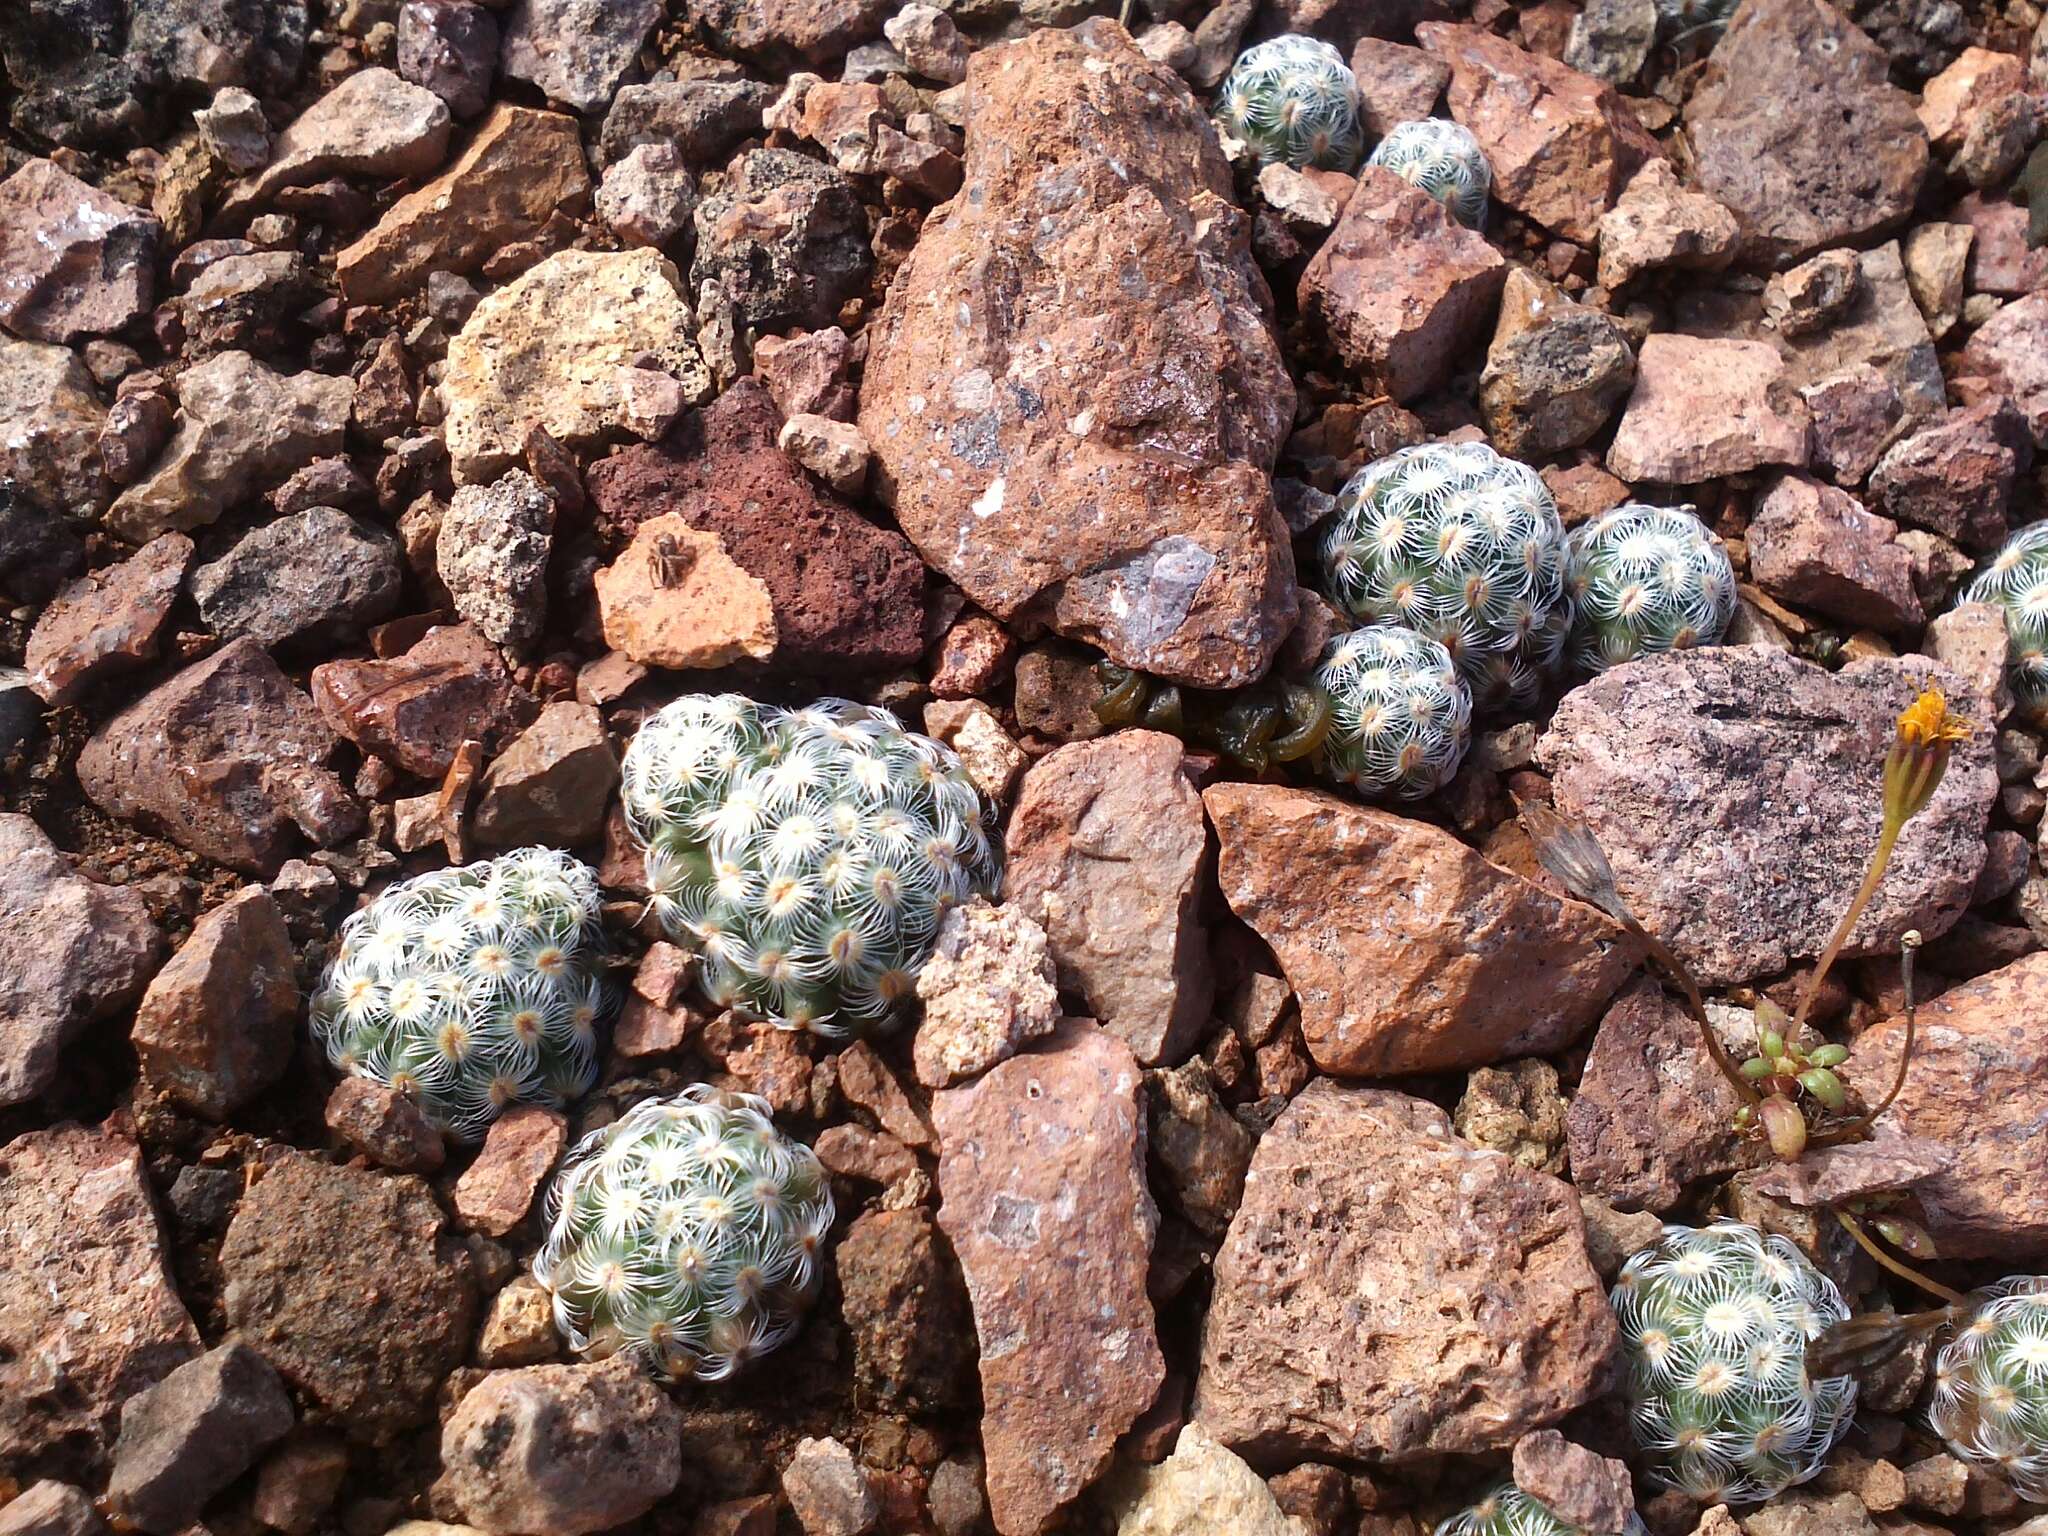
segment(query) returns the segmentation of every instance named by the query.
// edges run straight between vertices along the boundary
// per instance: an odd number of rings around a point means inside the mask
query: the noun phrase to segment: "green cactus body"
[[[664,1378],[718,1380],[784,1343],[795,1331],[818,1288],[825,1240],[835,1215],[828,1179],[814,1152],[778,1131],[763,1100],[698,1084],[672,1098],[643,1101],[618,1121],[586,1136],[567,1157],[548,1197],[548,1238],[532,1264],[535,1277],[551,1295],[556,1324],[575,1351],[594,1357],[631,1354]]]
[[[1460,224],[1475,231],[1484,229],[1493,179],[1490,165],[1476,137],[1462,125],[1446,119],[1428,118],[1397,123],[1373,150],[1366,163],[1392,172],[1436,198]]]
[[[1573,530],[1569,538],[1568,575],[1574,610],[1572,649],[1576,666],[1593,674],[1643,655],[1719,643],[1733,618],[1737,600],[1734,570],[1721,543],[1688,509],[1656,507],[1632,502],[1611,509]]]
[[[624,756],[622,792],[628,825],[644,851],[651,907],[668,933],[700,957],[704,990],[719,1005],[740,1008],[785,1026],[837,1037],[889,1017],[909,994],[947,908],[996,889],[1000,857],[991,811],[950,748],[904,729],[888,712],[832,698],[797,711],[767,706],[737,695],[684,696],[648,719]]]
[[[2048,519],[2020,528],[1960,592],[1958,603],[1984,602],[2003,608],[2009,639],[2008,677],[2016,699],[2026,710],[2038,714],[2048,709]]]
[[[2022,1499],[2048,1505],[2048,1276],[2015,1276],[1971,1295],[1969,1310],[1951,1330],[1936,1358],[1929,1416],[1934,1428],[1960,1460],[2002,1474]]]
[[[1320,551],[1325,595],[1362,622],[1399,624],[1437,641],[1449,652],[1481,712],[1532,704],[1559,662],[1569,631],[1565,534],[1550,492],[1534,470],[1479,443],[1417,445],[1362,467],[1342,488]]]
[[[1431,793],[1455,775],[1470,743],[1471,695],[1443,645],[1398,626],[1378,625],[1333,637],[1318,662],[1313,681],[1331,698],[1331,723],[1322,745],[1322,765],[1329,775],[1368,796],[1388,794],[1412,800]]]
[[[1511,1482],[1503,1481],[1482,1497],[1478,1503],[1438,1523],[1433,1536],[1590,1536],[1586,1529],[1561,1518],[1552,1509]],[[1639,1517],[1631,1513],[1622,1536],[1646,1536],[1646,1529]]]
[[[1356,166],[1362,147],[1356,79],[1335,46],[1309,36],[1286,35],[1252,47],[1240,56],[1216,96],[1215,118],[1221,128],[1252,147],[1261,164],[1283,163],[1297,169],[1318,168],[1349,172]]]
[[[1857,1386],[1850,1376],[1811,1380],[1806,1365],[1807,1345],[1849,1312],[1836,1288],[1788,1240],[1726,1220],[1701,1230],[1668,1224],[1659,1242],[1630,1258],[1610,1296],[1622,1329],[1632,1427],[1651,1478],[1706,1502],[1749,1503],[1768,1498],[1816,1473],[1852,1417]]]
[[[598,1030],[614,1001],[601,973],[604,951],[595,878],[584,864],[554,849],[528,848],[493,859],[425,874],[392,886],[342,924],[339,947],[313,997],[310,1013],[313,1034],[337,1068],[386,1083],[413,1098],[431,1123],[459,1141],[476,1140],[502,1110],[517,1102],[559,1106],[586,1091],[597,1074]]]

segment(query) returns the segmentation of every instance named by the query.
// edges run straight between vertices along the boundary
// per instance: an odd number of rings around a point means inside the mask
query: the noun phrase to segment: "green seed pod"
[[[1846,1109],[1846,1093],[1835,1073],[1827,1069],[1815,1067],[1800,1073],[1797,1079],[1802,1088],[1832,1112],[1841,1113]]]
[[[2001,1474],[2024,1500],[2048,1504],[2048,1276],[2014,1276],[1972,1294],[1969,1309],[1954,1326],[1936,1356],[1929,1418],[1952,1452],[1968,1464]]]
[[[1370,155],[1368,164],[1394,173],[1439,201],[1456,221],[1470,229],[1484,230],[1492,181],[1491,167],[1476,137],[1462,125],[1445,119],[1428,118],[1396,124]]]
[[[1363,141],[1359,120],[1357,80],[1334,45],[1312,37],[1289,34],[1248,48],[1238,59],[1217,93],[1215,119],[1220,128],[1249,145],[1263,164],[1280,163],[1299,169],[1318,168],[1350,172],[1357,164]]]
[[[1807,1054],[1807,1060],[1811,1066],[1825,1068],[1838,1067],[1847,1061],[1849,1053],[1845,1046],[1833,1042],[1819,1047]]]

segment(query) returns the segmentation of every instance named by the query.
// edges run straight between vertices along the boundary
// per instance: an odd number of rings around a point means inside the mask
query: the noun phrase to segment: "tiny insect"
[[[677,587],[688,575],[695,562],[696,550],[692,547],[681,545],[672,534],[664,533],[657,536],[653,543],[651,566],[654,581],[657,586],[665,589]]]

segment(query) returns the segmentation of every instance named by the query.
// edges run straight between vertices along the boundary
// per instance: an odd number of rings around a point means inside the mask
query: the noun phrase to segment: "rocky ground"
[[[1699,972],[1732,1039],[1760,993],[1789,1003],[1863,871],[1893,717],[1932,674],[1976,723],[1824,993],[1820,1020],[1874,1092],[1897,1061],[1899,936],[1922,932],[1922,1046],[1894,1120],[1933,1147],[1890,1179],[1912,1185],[1951,1280],[1969,1285],[2048,1260],[2048,886],[2033,847],[2048,791],[2041,734],[2011,712],[1999,615],[1950,601],[1973,564],[2043,510],[2034,450],[2048,442],[2048,265],[2014,185],[2042,125],[2048,41],[2034,0],[1754,0],[1661,35],[1647,0],[1138,0],[1122,31],[1107,0],[311,0],[0,0],[0,1090],[0,1533],[492,1532],[1420,1535],[1510,1462],[1525,1486],[1613,1521],[1630,1497],[1606,1279],[1670,1217],[1731,1213],[1799,1240],[1851,1296],[1883,1300],[1878,1272],[1730,1122],[1735,1102],[1632,940],[1538,869],[1513,801],[1547,800],[1593,827],[1633,908]],[[1535,719],[1490,718],[1447,789],[1397,813],[1096,718],[1097,659],[1218,690],[1302,663],[1340,621],[1306,582],[1305,546],[1349,472],[1401,445],[1478,437],[1539,467],[1571,524],[1631,497],[1697,506],[1744,581],[1732,646],[1649,659],[1553,695]],[[1007,822],[1007,887],[924,977],[922,1024],[845,1048],[707,1010],[651,922],[615,795],[623,742],[682,690],[881,702],[956,747]],[[532,1278],[543,1186],[568,1142],[647,1095],[701,1080],[762,1095],[831,1170],[839,1210],[823,1296],[792,1345],[731,1383],[674,1387],[568,1357]],[[399,876],[537,842],[598,864],[630,994],[586,1099],[506,1114],[479,1149],[448,1148],[388,1088],[334,1075],[306,1036],[303,1006],[345,913]],[[1496,176],[1483,236],[1394,178],[1229,163],[1204,105],[1243,42],[1290,30],[1330,39],[1357,70],[1368,131],[1444,111],[1478,136]],[[1657,1536],[2042,1535],[2004,1485],[1949,1456],[1913,1412],[1924,1356],[1866,1389],[1856,1429],[1814,1484],[1735,1514],[1636,1486]],[[963,1076],[960,1034],[990,1023],[1023,1053]]]

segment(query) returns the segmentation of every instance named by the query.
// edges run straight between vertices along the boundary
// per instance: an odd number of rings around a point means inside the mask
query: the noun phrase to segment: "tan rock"
[[[933,701],[925,711],[926,731],[936,739],[954,748],[970,778],[983,793],[999,803],[1006,804],[1029,760],[989,707],[978,699]]]
[[[1332,1457],[1400,1463],[1439,1454],[1501,1449],[1600,1395],[1611,1385],[1619,1331],[1587,1254],[1583,1221],[1572,1186],[1456,1139],[1442,1110],[1417,1098],[1318,1079],[1299,1093],[1258,1145],[1240,1210],[1216,1259],[1214,1295],[1204,1326],[1193,1417],[1222,1443],[1253,1459],[1283,1462]]]
[[[2018,56],[1972,45],[1922,87],[1918,117],[1934,149],[1946,152],[1960,147],[1975,115],[2002,97],[2028,88],[2026,63]]]
[[[577,212],[588,199],[591,187],[574,118],[501,103],[480,123],[465,150],[441,175],[395,202],[375,226],[336,255],[336,274],[350,303],[376,305],[418,290],[432,270],[468,275],[481,269],[489,257],[505,246],[535,237],[553,214]]]
[[[1060,1018],[1056,974],[1045,931],[1014,905],[997,908],[980,898],[948,912],[941,922],[933,951],[918,974],[917,992],[924,1011],[913,1042],[913,1065],[919,1082],[935,1089],[980,1073],[1015,1054],[1026,1042],[1050,1032]]]
[[[337,176],[393,178],[426,175],[442,163],[452,129],[452,117],[445,103],[429,90],[405,80],[388,68],[372,67],[353,72],[304,111],[276,137],[268,164],[229,193],[222,219],[247,218],[283,189]]]
[[[1906,281],[1931,335],[1937,340],[1946,335],[1959,320],[1964,299],[1967,262],[1975,231],[1968,223],[1926,223],[1913,227],[1901,242]]]
[[[763,660],[773,654],[777,640],[774,607],[766,585],[731,560],[719,535],[692,527],[684,518],[670,514],[643,522],[620,560],[597,573],[595,583],[605,641],[637,663],[676,669],[716,668],[743,658]]]
[[[105,476],[98,440],[109,415],[85,366],[69,347],[19,340],[0,334],[0,477],[17,482],[52,507],[84,518],[100,511],[113,491]]]
[[[857,496],[866,482],[870,457],[869,445],[857,426],[818,415],[797,415],[786,420],[779,431],[777,444],[786,454],[842,495]]]
[[[477,1363],[488,1368],[517,1367],[542,1363],[557,1357],[563,1345],[554,1321],[551,1295],[529,1274],[518,1275],[494,1297],[486,1313],[477,1346]]]
[[[1602,285],[1615,290],[1646,270],[1665,268],[1718,272],[1733,260],[1741,233],[1735,215],[1710,195],[1684,187],[1669,161],[1660,156],[1645,163],[1626,185],[1613,208],[1600,219],[1598,278]]]
[[[1586,1029],[1640,960],[1636,944],[1593,908],[1559,898],[1467,850],[1452,835],[1417,821],[1310,791],[1274,785],[1221,784],[1202,797],[1220,842],[1219,881],[1232,910],[1272,946],[1300,1002],[1302,1030],[1310,1053],[1324,1072],[1372,1077],[1477,1065],[1560,1049]]]
[[[1232,1536],[1310,1536],[1310,1527],[1281,1509],[1266,1481],[1239,1457],[1213,1439],[1200,1423],[1189,1423],[1180,1430],[1173,1454],[1154,1467],[1140,1467],[1119,1483],[1112,1496],[1117,1536],[1206,1536],[1227,1531]]]
[[[1607,467],[1626,481],[1685,485],[1772,464],[1803,466],[1809,458],[1810,415],[1806,407],[1783,382],[1784,364],[1776,348],[1764,342],[1710,339],[1659,332],[1647,338],[1638,352],[1634,387],[1607,455]]]
[[[449,348],[440,392],[446,409],[444,430],[457,482],[477,483],[494,479],[520,457],[527,432],[537,424],[564,445],[590,444],[607,432],[626,429],[628,405],[619,374],[648,358],[680,382],[688,399],[701,402],[711,393],[711,380],[692,338],[694,320],[673,264],[652,249],[621,252],[561,251],[481,301]]]

